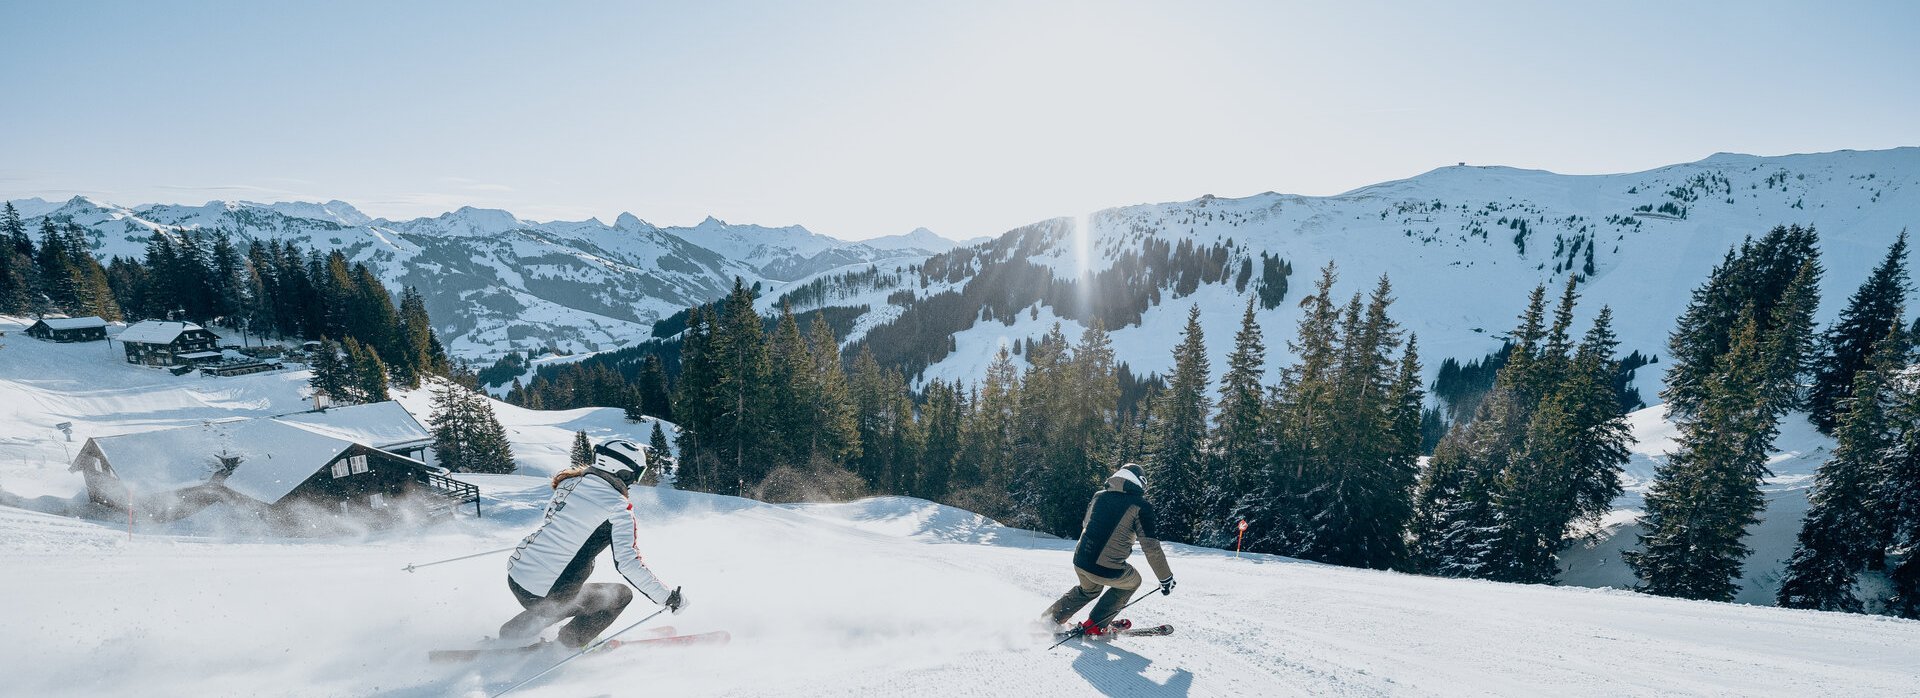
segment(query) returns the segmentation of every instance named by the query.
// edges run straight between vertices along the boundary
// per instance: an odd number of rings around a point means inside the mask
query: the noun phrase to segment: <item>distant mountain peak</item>
[[[655,227],[630,212],[623,212],[616,217],[613,226],[614,228],[622,230],[645,230]]]

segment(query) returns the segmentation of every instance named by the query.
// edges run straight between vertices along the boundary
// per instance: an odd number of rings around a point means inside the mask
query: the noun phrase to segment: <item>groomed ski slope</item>
[[[1171,545],[1178,592],[1145,601],[1127,614],[1140,623],[1175,623],[1177,634],[1104,646],[1073,643],[1049,653],[1029,623],[1072,582],[1067,542],[1003,527],[964,511],[900,497],[830,505],[775,506],[727,497],[642,488],[635,495],[646,559],[667,582],[684,586],[693,606],[668,621],[683,632],[729,629],[735,642],[723,648],[620,651],[576,663],[526,688],[525,695],[1388,695],[1907,694],[1920,678],[1920,622],[1660,599],[1623,592],[1433,579]],[[126,365],[101,343],[56,345],[23,338],[18,321],[0,324],[0,573],[0,696],[486,695],[539,670],[523,663],[480,668],[428,664],[427,650],[468,646],[519,610],[504,585],[504,554],[402,572],[403,566],[510,546],[534,526],[547,493],[544,476],[563,466],[573,430],[645,440],[651,425],[626,423],[617,410],[530,411],[495,402],[524,475],[469,477],[486,491],[485,517],[330,539],[263,538],[207,514],[159,529],[142,523],[129,540],[124,521],[89,521],[41,512],[73,510],[81,479],[65,471],[56,422],[74,421],[76,438],[191,424],[217,417],[266,415],[301,410],[302,371],[208,380]],[[426,392],[397,396],[417,416],[429,413]],[[1641,412],[1635,431],[1652,437],[1663,421]],[[1633,475],[1651,471],[1651,450],[1637,458]],[[1784,480],[1811,470],[1780,463]],[[636,604],[624,624],[652,610]],[[598,577],[615,582],[605,561]]]
[[[669,584],[683,585],[693,605],[670,622],[683,632],[728,629],[735,639],[729,647],[615,652],[579,661],[525,689],[525,695],[1399,695],[1904,694],[1920,676],[1920,623],[1739,605],[1673,601],[1620,592],[1431,579],[1173,545],[1170,557],[1181,587],[1128,613],[1141,623],[1176,623],[1177,635],[1098,645],[1074,642],[1050,653],[1028,623],[1070,581],[1068,542],[1004,528],[962,511],[912,499],[883,498],[838,505],[777,506],[718,496],[642,488],[635,495],[647,560]],[[509,545],[534,523],[545,485],[538,477],[481,477],[493,510],[487,519],[351,540],[243,542],[149,536],[17,509],[0,508],[5,574],[0,577],[3,690],[11,695],[479,695],[504,688],[538,668],[512,662],[487,668],[425,663],[428,649],[466,646],[519,610],[505,588],[501,555],[404,572],[402,566]],[[635,606],[628,621],[652,609]],[[596,576],[613,582],[605,563]]]

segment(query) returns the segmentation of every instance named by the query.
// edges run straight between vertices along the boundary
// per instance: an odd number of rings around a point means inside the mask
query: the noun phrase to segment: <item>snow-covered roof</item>
[[[99,328],[104,328],[107,324],[105,320],[97,316],[88,316],[77,318],[43,318],[38,321],[39,324],[44,324],[52,330],[61,330]]]
[[[374,403],[333,408],[278,416],[274,419],[317,433],[385,449],[431,441],[432,435],[399,402],[385,401]]]
[[[204,328],[194,323],[184,322],[145,320],[129,327],[118,335],[117,339],[124,342],[155,344],[171,344],[184,332],[192,330],[204,330]]]
[[[265,503],[275,503],[352,445],[351,442],[268,419],[245,419],[92,439],[118,478],[132,488],[136,496],[181,489],[207,483],[220,471],[222,457],[239,457],[239,466],[223,481],[226,487],[240,494]]]
[[[222,352],[216,351],[202,351],[180,354],[179,353],[178,358],[193,360],[220,358],[223,356]]]

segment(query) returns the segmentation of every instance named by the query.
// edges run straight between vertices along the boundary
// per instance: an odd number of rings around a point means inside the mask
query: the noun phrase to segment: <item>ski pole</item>
[[[1153,596],[1150,590],[1149,593],[1128,603],[1108,614],[1107,618],[1097,621],[1094,625],[1103,625],[1121,612],[1132,606]],[[1068,641],[1081,636],[1085,634],[1084,626],[1073,630],[1067,637],[1060,640],[1054,645],[1049,647],[1048,650],[1054,649]]]
[[[432,562],[417,564],[409,564],[402,569],[406,572],[413,572],[415,569],[458,561],[478,557],[486,556],[514,550],[516,546],[506,548],[478,553]]]
[[[617,637],[649,621],[668,610],[664,606],[648,616],[586,646],[542,671],[491,696],[490,698],[498,698],[516,690],[559,668],[569,662],[581,656],[599,649]]]

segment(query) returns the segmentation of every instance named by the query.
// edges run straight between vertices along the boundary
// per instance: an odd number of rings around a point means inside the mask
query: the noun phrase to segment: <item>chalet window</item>
[[[369,496],[369,503],[372,507],[379,508],[385,506],[384,495],[383,493],[374,493]]]
[[[349,458],[350,468],[351,473],[358,474],[368,472],[367,456],[363,455],[357,455]]]
[[[349,464],[344,460],[333,462],[331,471],[333,478],[342,478],[349,475]]]

